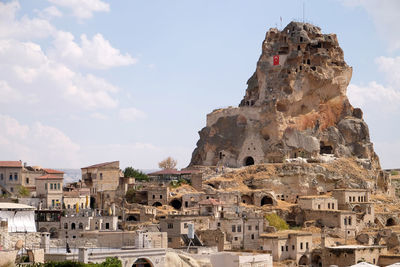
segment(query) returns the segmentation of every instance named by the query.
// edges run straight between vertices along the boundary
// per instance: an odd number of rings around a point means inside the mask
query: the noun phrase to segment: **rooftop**
[[[28,205],[15,203],[7,202],[0,202],[0,210],[33,210],[36,208]]]
[[[344,250],[351,249],[364,249],[385,248],[385,246],[375,245],[368,246],[362,245],[340,245],[342,246],[328,247],[326,248],[331,249]]]
[[[282,231],[278,231],[273,233],[268,233],[260,234],[260,238],[286,238],[290,235],[312,235],[312,233],[310,232],[295,230],[286,230]]]
[[[321,198],[325,199],[332,198],[334,197],[327,195],[308,195],[306,196],[300,196],[299,199],[323,199]]]
[[[117,163],[119,164],[119,161],[113,161],[111,162],[106,162],[93,165],[81,168],[81,169],[96,168],[105,166],[110,164]]]
[[[53,174],[47,174],[42,176],[41,176],[35,179],[62,179],[64,178]]]
[[[0,167],[22,167],[22,162],[20,161],[0,161]]]
[[[64,172],[62,171],[52,169],[44,168],[43,170],[48,174],[64,174]]]

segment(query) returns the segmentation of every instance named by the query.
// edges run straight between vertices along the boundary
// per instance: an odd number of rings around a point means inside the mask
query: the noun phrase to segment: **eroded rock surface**
[[[321,29],[308,23],[291,22],[281,31],[275,28],[269,30],[262,45],[262,53],[258,61],[256,70],[247,83],[246,93],[238,107],[215,110],[207,116],[207,126],[199,132],[200,138],[194,151],[190,165],[204,165],[208,166],[223,165],[233,167],[262,163],[281,162],[288,158],[317,158],[321,154],[332,154],[338,157],[355,157],[369,161],[372,168],[379,168],[379,160],[370,141],[368,126],[362,118],[363,113],[360,109],[352,107],[346,95],[346,91],[352,75],[352,68],[347,65],[335,34],[322,34]]]

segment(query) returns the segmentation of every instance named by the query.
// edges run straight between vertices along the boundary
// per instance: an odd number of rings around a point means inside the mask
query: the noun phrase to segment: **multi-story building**
[[[63,172],[49,169],[46,169],[46,174],[36,178],[36,193],[37,197],[41,199],[42,204],[42,208],[55,208],[62,209],[63,191]]]
[[[107,162],[94,165],[82,168],[81,167],[82,175],[82,179],[90,190],[91,195],[95,195],[98,192],[109,190],[116,190],[119,185],[120,175],[121,177],[119,166],[119,161],[115,161],[111,162]]]

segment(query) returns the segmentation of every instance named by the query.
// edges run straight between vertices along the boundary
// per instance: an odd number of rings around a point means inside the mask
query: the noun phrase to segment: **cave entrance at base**
[[[140,258],[138,259],[133,263],[132,267],[151,267],[153,266],[150,261],[144,258]]]
[[[174,209],[178,210],[182,207],[182,203],[181,201],[177,199],[173,199],[170,203],[170,204]]]
[[[299,266],[306,266],[310,265],[308,263],[308,257],[304,255],[299,259]]]
[[[246,166],[254,165],[254,161],[253,157],[250,156],[246,158],[245,157],[244,164]]]
[[[396,225],[396,223],[394,219],[393,218],[389,218],[386,222],[386,226],[392,226]]]
[[[333,154],[333,150],[332,146],[328,145],[325,145],[324,142],[320,142],[320,154]]]
[[[273,205],[273,200],[272,198],[268,196],[264,196],[261,200],[261,206],[266,205]]]
[[[152,206],[157,207],[159,207],[163,205],[159,202],[154,202]]]
[[[312,267],[322,267],[322,257],[321,259],[320,255],[314,255],[312,258]]]

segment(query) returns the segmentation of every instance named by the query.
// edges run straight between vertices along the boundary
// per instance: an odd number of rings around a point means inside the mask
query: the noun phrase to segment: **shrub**
[[[275,213],[272,213],[265,215],[265,219],[269,222],[269,225],[274,227],[278,230],[285,230],[289,229],[289,225],[287,224],[285,220],[284,220]]]

